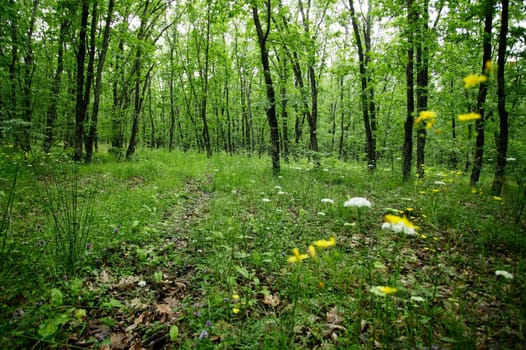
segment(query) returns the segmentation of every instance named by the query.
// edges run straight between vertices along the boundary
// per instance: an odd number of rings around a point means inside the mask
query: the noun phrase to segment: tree
[[[477,110],[481,117],[475,123],[476,137],[473,164],[473,166],[470,178],[471,185],[474,186],[478,183],[480,177],[483,161],[483,156],[485,140],[485,112],[486,108],[485,106],[488,89],[487,83],[483,82],[479,87],[477,101]],[[482,74],[487,75],[489,72],[488,63],[491,63],[492,45],[491,38],[492,34],[494,5],[494,0],[487,0],[483,2],[484,30],[482,44],[483,51],[482,64]]]
[[[509,0],[501,0],[501,26],[499,36],[497,67],[497,91],[498,103],[499,125],[499,135],[497,141],[497,156],[495,172],[492,187],[492,193],[497,196],[501,195],[503,185],[505,181],[505,172],[508,143],[508,113],[506,107],[506,101],[505,78],[504,72],[506,61],[507,38],[508,32],[509,10]]]
[[[406,181],[410,179],[411,173],[413,146],[413,136],[414,114],[415,109],[414,100],[414,36],[412,28],[415,27],[417,19],[417,14],[413,0],[407,0],[407,27],[406,31],[407,43],[406,83],[406,103],[407,113],[404,125],[403,161],[403,166],[402,170],[403,180]]]
[[[374,88],[372,80],[372,69],[369,65],[371,57],[371,17],[370,13],[371,9],[371,3],[368,4],[369,10],[365,21],[363,34],[360,32],[358,20],[354,6],[354,0],[349,0],[349,7],[351,18],[351,22],[355,38],[359,61],[359,67],[361,86],[361,91],[360,95],[361,99],[363,120],[365,128],[366,140],[366,149],[368,166],[369,170],[374,170],[376,167],[376,108],[374,97]]]
[[[279,133],[275,103],[276,103],[274,86],[270,69],[269,56],[269,51],[267,46],[269,33],[271,28],[271,11],[272,9],[271,0],[266,0],[265,4],[266,10],[266,28],[264,32],[259,15],[257,2],[252,3],[252,15],[256,29],[262,64],[268,105],[266,109],[267,119],[270,130],[270,140],[271,146],[270,150],[272,161],[272,169],[274,174],[278,174],[280,171],[280,154]]]

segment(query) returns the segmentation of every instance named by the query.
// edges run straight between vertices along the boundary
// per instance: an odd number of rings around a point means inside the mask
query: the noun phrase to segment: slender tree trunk
[[[369,90],[374,87],[369,86],[368,69],[366,61],[366,55],[370,54],[367,52],[364,53],[364,48],[354,8],[353,0],[349,0],[349,7],[351,14],[351,20],[358,52],[360,77],[361,81],[361,94],[360,92],[363,119],[366,137],[366,150],[368,166],[368,170],[374,170],[376,167],[376,157],[375,140],[372,125],[370,112],[374,110],[374,104],[371,105],[370,97],[373,96]],[[369,22],[365,25],[368,26]]]
[[[102,47],[100,52],[97,67],[94,94],[94,98],[89,129],[86,141],[86,161],[91,162],[94,145],[97,139],[97,129],[98,115],[100,103],[100,99],[102,90],[102,74],[109,44],[111,26],[113,15],[113,11],[115,0],[109,0],[108,9],[104,30]]]
[[[33,99],[32,96],[32,88],[34,69],[33,36],[38,8],[39,4],[39,0],[34,0],[32,5],[32,10],[25,44],[26,50],[24,57],[23,73],[23,83],[21,87],[21,93],[22,101],[21,108],[23,124],[20,127],[16,142],[21,149],[27,152],[31,150],[31,138],[32,108]]]
[[[497,64],[497,91],[498,101],[499,123],[499,134],[497,146],[497,157],[496,166],[492,188],[492,193],[497,196],[501,195],[502,190],[505,180],[505,172],[508,142],[508,113],[506,109],[506,98],[504,72],[506,61],[507,37],[508,32],[509,10],[509,0],[502,0],[501,3],[502,7],[501,18],[501,27],[499,35],[498,57]]]
[[[270,130],[271,146],[270,150],[272,161],[272,169],[274,174],[277,175],[280,171],[280,157],[279,134],[275,102],[275,92],[270,69],[269,56],[267,45],[267,41],[270,30],[271,18],[271,0],[267,0],[266,4],[267,15],[266,22],[267,25],[265,33],[263,31],[258,12],[258,8],[255,4],[252,9],[253,18],[257,33],[262,63],[268,103],[267,112],[267,118]]]
[[[70,24],[70,19],[64,18],[61,22],[59,32],[57,56],[57,66],[51,88],[51,99],[46,116],[46,123],[42,148],[45,153],[49,152],[53,143],[54,124],[57,117],[57,111],[58,97],[60,93],[62,82],[62,75],[64,68],[63,55],[66,30]]]
[[[406,34],[407,36],[407,54],[406,77],[406,94],[407,114],[404,126],[403,162],[402,174],[404,181],[408,181],[411,176],[412,157],[413,147],[413,137],[414,113],[415,109],[414,100],[414,39],[413,32],[416,22],[416,13],[414,7],[413,0],[407,0],[407,22],[408,26]]]
[[[419,37],[417,41],[416,55],[417,81],[416,91],[417,107],[417,112],[419,113],[428,109],[428,78],[429,62],[429,49],[427,41],[429,40],[428,16],[428,4],[427,0],[424,3],[422,17],[417,21],[418,25],[417,32]],[[427,133],[426,130],[426,121],[422,121],[417,128],[416,155],[417,165],[417,174],[419,178],[423,178],[425,174],[424,163],[425,165],[425,149]]]
[[[345,128],[345,113],[344,100],[343,81],[343,77],[339,77],[340,103],[340,107],[341,111],[340,116],[340,129],[339,148],[338,155],[339,153],[339,158],[342,159],[344,154],[343,153],[344,148]]]
[[[84,124],[86,113],[87,102],[85,99],[84,89],[85,71],[86,49],[87,40],[86,36],[89,11],[89,0],[82,0],[81,24],[78,41],[78,46],[76,58],[77,69],[76,78],[76,102],[74,148],[74,152],[73,159],[79,162],[82,158],[83,139],[84,129]]]
[[[472,186],[474,186],[478,183],[482,169],[483,159],[483,155],[485,140],[485,118],[486,120],[485,106],[488,87],[486,83],[483,83],[479,86],[477,102],[477,110],[481,117],[481,118],[475,121],[476,137],[473,164],[470,180]],[[484,3],[484,24],[483,43],[482,74],[488,74],[486,67],[487,62],[491,62],[492,48],[491,40],[494,6],[494,0],[486,0]]]

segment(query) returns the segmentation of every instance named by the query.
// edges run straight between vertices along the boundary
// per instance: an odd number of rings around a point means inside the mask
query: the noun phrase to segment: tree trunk
[[[277,175],[280,171],[280,157],[279,134],[275,103],[275,91],[270,70],[269,55],[267,45],[267,41],[270,30],[271,16],[271,0],[267,0],[266,4],[267,16],[267,26],[265,34],[263,31],[258,12],[258,7],[254,5],[252,9],[253,18],[257,33],[262,63],[268,103],[267,112],[267,118],[270,130],[271,147],[270,150],[272,161],[272,169],[274,174]]]
[[[506,98],[504,72],[506,61],[506,56],[509,13],[509,0],[502,0],[501,3],[502,7],[501,18],[501,27],[499,35],[498,57],[497,64],[497,90],[498,102],[499,124],[499,134],[497,146],[497,157],[496,166],[492,188],[493,195],[500,197],[505,180],[505,172],[508,142],[508,113],[506,109]]]
[[[109,44],[109,40],[115,0],[109,0],[108,9],[104,30],[102,47],[99,56],[99,60],[97,65],[96,78],[94,92],[94,98],[90,125],[86,141],[86,161],[91,162],[94,144],[97,138],[97,128],[98,116],[102,86],[102,74]]]
[[[349,0],[349,7],[351,15],[351,20],[358,52],[360,77],[361,81],[361,94],[360,92],[363,119],[366,137],[366,150],[368,166],[368,170],[374,170],[376,167],[376,156],[375,137],[373,133],[374,122],[372,122],[370,113],[374,111],[374,102],[370,99],[375,95],[368,89],[373,89],[372,84],[370,87],[368,75],[372,72],[368,72],[367,60],[366,55],[369,56],[369,52],[364,52],[364,48],[358,24],[358,20],[355,13],[353,0]],[[370,25],[368,22],[366,26]]]
[[[79,33],[78,48],[76,59],[77,70],[76,77],[76,102],[74,148],[73,160],[80,161],[82,158],[83,138],[84,130],[84,122],[86,115],[87,102],[85,99],[84,89],[86,50],[86,37],[89,9],[89,0],[82,0],[81,24]]]
[[[51,99],[46,116],[46,123],[42,148],[45,153],[49,152],[53,143],[54,124],[57,117],[57,105],[62,83],[62,75],[64,68],[63,56],[66,31],[70,24],[70,19],[66,18],[63,18],[60,25],[58,42],[57,59],[57,66],[51,88]]]
[[[414,100],[414,42],[413,29],[416,23],[416,13],[414,7],[413,0],[407,0],[407,22],[408,26],[406,36],[407,34],[407,59],[408,59],[406,67],[406,94],[407,114],[404,126],[403,160],[402,174],[404,181],[408,181],[411,176],[412,157],[413,147],[413,137],[414,113],[415,109]]]
[[[417,41],[416,55],[417,81],[416,91],[417,107],[417,113],[428,110],[428,87],[429,53],[429,49],[427,41],[429,40],[428,16],[428,3],[426,0],[422,10],[422,17],[417,21],[418,25],[417,32],[419,37]],[[416,151],[417,169],[417,175],[419,178],[423,178],[425,174],[424,166],[425,162],[425,149],[427,132],[426,129],[426,121],[419,124],[417,131]]]
[[[483,155],[485,140],[485,121],[486,117],[485,112],[485,105],[488,88],[487,83],[481,83],[478,91],[477,106],[477,110],[481,117],[481,118],[475,121],[476,137],[473,164],[470,180],[471,186],[475,186],[479,180],[482,168],[483,160]],[[494,5],[494,0],[486,0],[484,3],[484,24],[483,43],[482,74],[488,74],[486,67],[487,62],[491,62],[492,46],[491,40]]]

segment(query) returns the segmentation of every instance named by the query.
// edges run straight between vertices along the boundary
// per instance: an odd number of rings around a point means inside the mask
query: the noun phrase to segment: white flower
[[[325,172],[326,172],[330,171],[326,168],[323,168],[324,173]]]
[[[435,181],[434,184],[437,185],[446,185],[446,183],[442,181]]]
[[[512,157],[508,157],[506,160],[510,162],[516,161],[516,158]]]
[[[411,296],[410,300],[418,302],[424,302],[425,300],[425,299],[419,296]]]
[[[277,185],[273,187],[276,189],[280,190],[283,188],[281,186]]]
[[[344,207],[371,207],[371,203],[366,198],[360,197],[355,197],[350,199],[344,203]]]
[[[513,274],[510,273],[504,270],[496,270],[495,273],[496,276],[502,276],[507,279],[513,279]]]
[[[324,198],[320,201],[323,203],[334,204],[334,201],[332,199],[328,198]]]
[[[279,195],[283,195],[286,193],[283,191],[278,191],[277,194]]]
[[[263,198],[262,201],[266,203],[269,202],[271,202],[271,200],[267,198]]]
[[[323,212],[317,212],[317,215],[320,216],[325,216],[327,215]]]
[[[141,287],[147,286],[146,285],[146,281],[142,280],[138,282],[138,286]]]

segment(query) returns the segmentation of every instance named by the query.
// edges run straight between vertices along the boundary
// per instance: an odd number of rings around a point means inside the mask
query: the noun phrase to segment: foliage
[[[334,158],[323,158],[324,169],[303,160],[284,165],[280,176],[273,176],[265,159],[216,154],[212,159],[201,153],[141,152],[130,162],[109,159],[76,169],[78,194],[97,188],[89,234],[91,245],[76,276],[56,276],[53,244],[40,243],[54,227],[43,211],[29,211],[24,205],[46,180],[45,159],[21,168],[13,210],[8,257],[2,277],[0,340],[8,348],[96,347],[195,348],[472,348],[482,346],[521,349],[526,306],[521,295],[526,281],[524,273],[525,219],[519,216],[524,188],[508,181],[501,198],[488,195],[491,179],[484,176],[478,188],[469,187],[469,173],[429,167],[426,178],[403,184],[399,165],[392,169],[390,163],[379,162],[376,174],[368,173],[359,162],[343,162]],[[24,227],[45,227],[26,235]],[[397,224],[412,228],[407,235]],[[76,177],[66,177],[72,186]],[[51,160],[54,167],[61,163]]]

